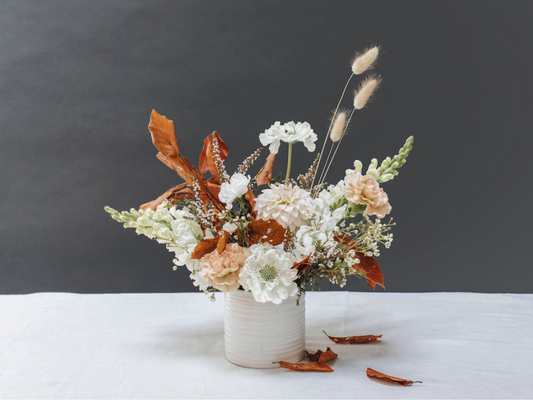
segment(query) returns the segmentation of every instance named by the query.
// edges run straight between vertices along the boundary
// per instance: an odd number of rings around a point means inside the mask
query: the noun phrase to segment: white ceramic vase
[[[225,293],[224,308],[225,354],[228,361],[239,366],[254,368],[276,368],[280,366],[276,362],[283,361],[297,363],[305,357],[305,296],[301,296],[297,305],[296,297],[288,298],[278,305],[269,302],[261,303],[256,301],[250,292],[237,291]]]

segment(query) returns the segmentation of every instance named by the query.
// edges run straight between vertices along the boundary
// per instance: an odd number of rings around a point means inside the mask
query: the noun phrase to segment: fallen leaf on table
[[[329,339],[338,344],[359,344],[372,342],[377,340],[383,336],[381,335],[368,335],[356,336],[340,337],[336,337],[330,336],[324,331],[323,331]]]
[[[316,353],[310,353],[307,351],[306,350],[306,355],[309,360],[313,362],[318,362],[318,361],[320,357],[323,352],[324,351],[319,350],[318,349]]]
[[[414,383],[418,382],[419,383],[423,383],[420,381],[413,381],[387,375],[377,371],[370,368],[369,369],[368,367],[366,372],[368,377],[371,378],[375,378],[383,380],[392,383],[404,386],[410,386]]]
[[[326,372],[331,372],[335,371],[332,368],[325,364],[317,362],[301,363],[297,364],[281,361],[279,363],[281,367],[293,370],[302,371]]]
[[[324,352],[320,350],[313,354],[306,351],[307,358],[311,361],[315,361],[319,363],[324,363],[332,360],[338,357],[339,356],[335,353],[328,347],[326,351]]]

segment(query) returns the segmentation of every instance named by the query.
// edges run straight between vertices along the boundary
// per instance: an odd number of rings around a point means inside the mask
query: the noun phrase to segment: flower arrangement
[[[216,131],[205,138],[197,169],[180,153],[172,121],[153,110],[148,127],[154,144],[159,151],[156,157],[177,173],[185,182],[172,188],[153,201],[143,205],[137,210],[119,212],[109,207],[104,208],[112,218],[167,247],[174,255],[174,269],[183,265],[189,270],[193,284],[206,293],[235,291],[240,289],[251,292],[256,301],[279,303],[288,297],[303,293],[308,287],[320,289],[319,280],[326,279],[343,287],[349,275],[363,276],[373,289],[376,284],[383,287],[383,276],[376,258],[380,253],[379,245],[389,247],[393,239],[391,231],[392,219],[386,223],[381,221],[392,210],[388,197],[380,185],[393,179],[404,164],[413,144],[413,137],[409,137],[397,155],[379,162],[373,158],[364,175],[362,162],[356,159],[352,169],[346,170],[345,178],[336,184],[327,185],[326,177],[355,111],[364,108],[380,83],[379,76],[372,75],[364,79],[354,94],[352,110],[342,112],[339,108],[352,78],[371,69],[378,55],[378,46],[355,56],[350,77],[344,88],[319,154],[306,173],[295,179],[291,178],[292,146],[301,141],[310,153],[315,151],[317,136],[308,122],[276,122],[259,135],[259,141],[271,151],[262,169],[253,177],[247,173],[264,149],[260,148],[243,161],[235,173],[229,175],[224,165],[229,149]],[[272,178],[275,159],[282,142],[288,144],[288,159],[285,179]],[[325,151],[328,144],[330,149],[326,158]]]

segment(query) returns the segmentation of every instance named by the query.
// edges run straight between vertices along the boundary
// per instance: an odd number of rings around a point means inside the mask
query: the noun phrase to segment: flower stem
[[[287,171],[285,181],[285,185],[287,185],[289,179],[291,166],[292,158],[292,143],[289,143],[288,152],[288,158]]]
[[[315,179],[319,169],[321,161],[322,161],[322,156],[324,153],[325,146],[331,130],[339,109],[341,103],[347,88],[350,82],[354,75],[353,72],[350,76],[350,77],[346,83],[332,118],[327,132],[325,136],[321,152],[319,158],[317,167],[313,176],[313,179],[311,184],[311,188],[313,187]]]

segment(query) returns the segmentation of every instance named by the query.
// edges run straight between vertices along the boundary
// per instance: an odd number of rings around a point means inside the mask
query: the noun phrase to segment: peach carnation
[[[237,243],[226,244],[225,250],[220,255],[216,249],[200,259],[201,267],[201,274],[208,286],[211,286],[221,291],[226,292],[234,291],[238,289],[240,285],[238,278],[238,273],[251,253],[249,249],[241,247]]]
[[[391,211],[391,207],[389,203],[387,194],[379,187],[379,183],[372,176],[368,175],[362,176],[360,172],[356,171],[350,171],[345,178],[345,196],[348,201],[360,205],[367,205],[365,212],[364,210],[364,215],[375,215],[379,218],[382,218]]]

